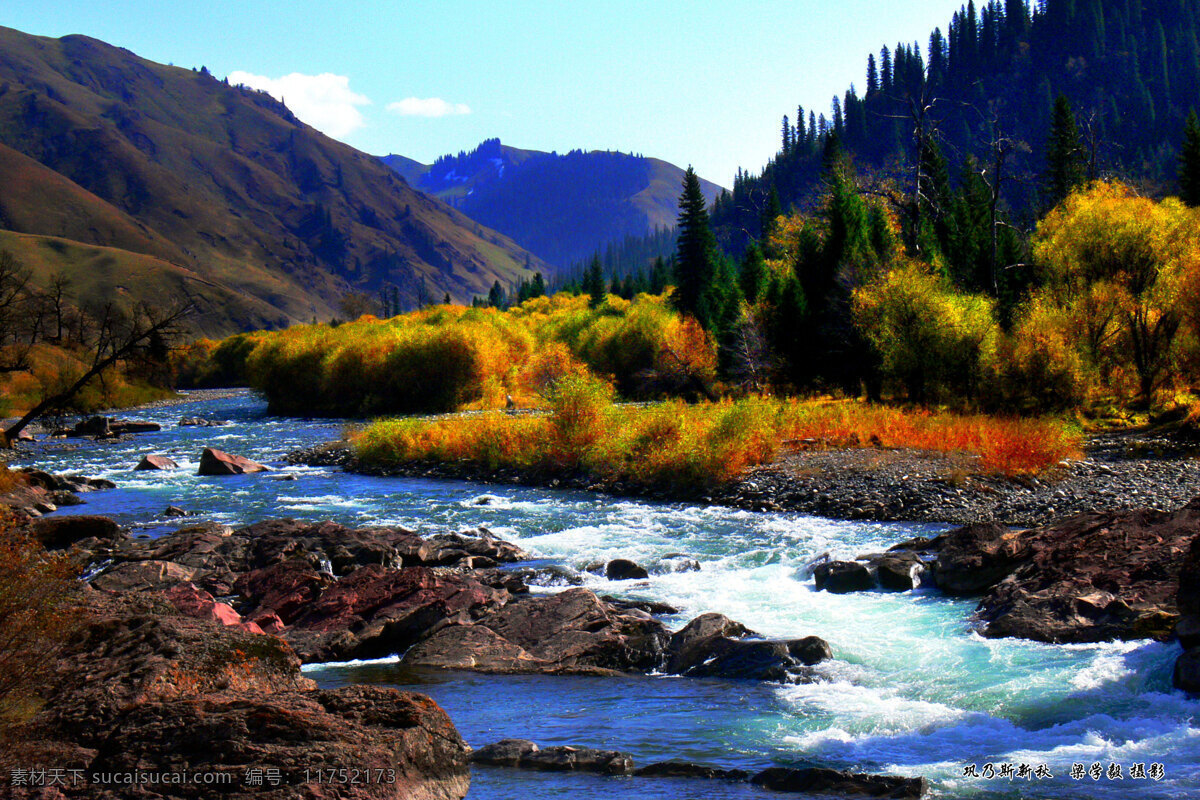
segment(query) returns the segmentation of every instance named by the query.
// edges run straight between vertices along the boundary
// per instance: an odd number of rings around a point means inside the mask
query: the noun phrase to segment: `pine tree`
[[[702,301],[707,290],[714,280],[718,255],[716,241],[711,228],[705,200],[701,190],[699,180],[690,165],[685,174],[679,205],[677,255],[675,267],[676,288],[674,298],[675,306],[680,312],[693,315],[707,331],[717,321],[711,317],[711,311]]]
[[[505,305],[505,292],[498,280],[496,280],[490,290],[488,296],[487,305],[495,308],[502,309]]]
[[[537,271],[531,283],[530,297],[533,298],[545,296],[547,292],[545,281],[541,273]]]
[[[747,249],[742,260],[740,274],[740,286],[746,301],[752,305],[757,303],[768,277],[767,269],[762,250],[752,242]]]
[[[1056,206],[1084,181],[1084,168],[1078,128],[1068,98],[1060,94],[1055,102],[1049,138],[1047,145],[1045,183],[1050,206]]]
[[[583,290],[589,297],[589,307],[596,308],[603,304],[606,298],[606,290],[602,265],[599,255],[595,255],[586,270],[583,280]]]
[[[1188,205],[1194,207],[1200,207],[1200,121],[1197,117],[1196,112],[1193,108],[1188,118],[1185,133],[1185,139],[1180,156],[1179,179],[1181,190],[1180,197]]]
[[[446,305],[452,305],[452,299],[449,293],[447,292],[444,297],[443,304]]]

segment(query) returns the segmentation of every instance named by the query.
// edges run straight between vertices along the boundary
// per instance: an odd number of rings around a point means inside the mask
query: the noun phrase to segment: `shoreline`
[[[878,522],[909,522],[963,525],[978,522],[993,522],[1013,527],[1033,527],[1076,513],[1143,508],[1170,511],[1200,495],[1200,448],[1170,437],[1142,431],[1090,436],[1082,460],[1061,463],[1050,476],[1016,478],[970,474],[971,457],[912,450],[871,448],[801,450],[785,454],[774,463],[753,467],[735,482],[705,490],[667,486],[645,487],[619,481],[604,481],[567,471],[550,472],[464,463],[418,462],[384,466],[359,464],[347,441],[332,442],[288,453],[283,459],[286,463],[333,467],[364,475],[461,480],[489,484],[580,490],[664,502],[695,502],[754,511],[795,512],[836,519]]]

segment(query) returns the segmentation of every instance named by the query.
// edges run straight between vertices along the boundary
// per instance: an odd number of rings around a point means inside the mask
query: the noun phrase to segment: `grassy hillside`
[[[284,106],[264,93],[225,84],[208,74],[148,62],[129,52],[86,37],[41,38],[0,27],[0,146],[0,185],[19,187],[0,204],[3,227],[22,233],[65,237],[82,243],[123,249],[168,261],[229,290],[255,298],[275,309],[274,318],[295,321],[329,316],[345,292],[398,288],[402,298],[414,303],[421,290],[465,299],[486,292],[495,280],[511,285],[527,274],[524,267],[547,268],[507,238],[486,229],[438,201],[413,190],[376,159],[330,139],[298,121]]]
[[[675,226],[683,169],[662,160],[606,151],[573,151],[564,155],[513,148],[495,139],[484,141],[474,152],[442,157],[428,167],[398,154],[381,159],[414,186],[455,206],[473,219],[512,237],[515,241],[556,266],[565,267],[603,249],[607,243]],[[710,203],[722,188],[702,180],[702,189]]]
[[[285,326],[289,321],[282,312],[265,301],[242,293],[206,278],[189,269],[156,257],[117,248],[86,244],[64,238],[0,231],[0,250],[7,250],[32,271],[34,286],[41,289],[49,287],[52,276],[65,275],[71,282],[71,297],[76,301],[113,302],[126,310],[143,301],[164,308],[183,296],[191,297],[198,308],[188,324],[195,333],[206,336],[221,336],[233,330],[269,329]]]

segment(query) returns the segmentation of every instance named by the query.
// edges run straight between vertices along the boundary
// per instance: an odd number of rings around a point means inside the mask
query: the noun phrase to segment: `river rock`
[[[927,571],[923,562],[916,554],[908,553],[907,554],[885,555],[878,556],[872,559],[871,563],[875,570],[877,580],[881,588],[892,591],[909,591],[920,585],[922,577]]]
[[[211,420],[203,417],[194,416],[192,417],[184,417],[179,420],[178,426],[183,427],[220,427],[223,423]]]
[[[806,668],[833,657],[828,644],[817,637],[789,640],[764,640],[744,626],[720,614],[710,613],[696,618],[671,638],[665,672],[687,676],[784,682],[794,682],[809,678]]]
[[[639,777],[685,778],[708,779],[717,779],[733,781],[745,781],[749,779],[750,773],[737,769],[722,769],[681,761],[666,761],[653,763],[635,770],[632,775]]]
[[[1031,537],[1025,532],[1014,531],[994,523],[980,523],[962,527],[944,535],[938,543],[938,556],[933,576],[937,587],[948,594],[959,595],[979,594],[992,587],[1011,574],[1031,556]]]
[[[832,561],[819,564],[812,568],[817,591],[827,591],[831,593],[848,593],[873,589],[876,585],[875,579],[866,565],[859,562]]]
[[[633,773],[633,759],[622,752],[581,747],[563,746],[541,748],[533,741],[518,739],[507,739],[478,749],[472,755],[470,761],[485,765],[544,771],[571,771],[595,773],[609,775],[628,775]]]
[[[605,577],[611,581],[616,581],[636,579],[644,579],[649,577],[648,571],[631,560],[625,559],[615,559],[608,562],[605,568]]]
[[[477,559],[473,564],[478,567],[493,566],[497,563],[512,563],[527,560],[529,555],[516,545],[498,538],[484,527],[463,533],[443,533],[427,537],[425,541],[430,549],[427,555],[423,556],[421,562],[430,566],[453,565],[469,557]],[[482,558],[495,562],[489,565],[481,562]]]
[[[662,574],[701,571],[701,563],[696,559],[681,553],[672,553],[663,556],[655,566],[654,572]]]
[[[64,549],[81,540],[92,539],[103,540],[111,542],[124,538],[125,534],[115,521],[107,517],[92,515],[75,515],[38,519],[30,523],[28,527],[33,536],[48,549]]]
[[[504,673],[523,672],[598,674],[653,671],[661,663],[670,634],[665,627],[646,613],[615,608],[586,589],[571,589],[552,596],[521,596],[470,624],[451,625],[438,629],[405,653],[404,664]]]
[[[923,778],[859,774],[823,768],[811,768],[793,769],[773,766],[751,777],[751,782],[774,791],[847,797],[863,797],[886,798],[898,800],[919,800],[927,794],[929,789],[927,781]]]
[[[134,468],[137,471],[172,470],[180,468],[178,463],[166,456],[152,454],[143,457]]]
[[[197,474],[203,476],[223,476],[253,473],[269,471],[268,467],[241,456],[231,454],[211,448],[205,448],[202,453]]]

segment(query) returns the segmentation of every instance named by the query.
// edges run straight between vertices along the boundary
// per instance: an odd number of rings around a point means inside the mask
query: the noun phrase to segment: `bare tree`
[[[32,334],[22,329],[28,326],[29,309],[33,301],[30,289],[31,272],[23,267],[9,251],[0,249],[0,373],[23,371],[28,368],[29,351],[36,340],[36,327]]]
[[[145,357],[182,333],[182,323],[194,310],[193,302],[188,298],[162,310],[144,303],[129,313],[120,312],[111,303],[104,306],[95,315],[95,338],[91,348],[90,365],[78,379],[61,390],[46,397],[16,422],[0,433],[0,447],[11,448],[19,433],[33,421],[46,414],[66,406],[91,381],[102,378],[105,371],[120,361],[134,360]]]

